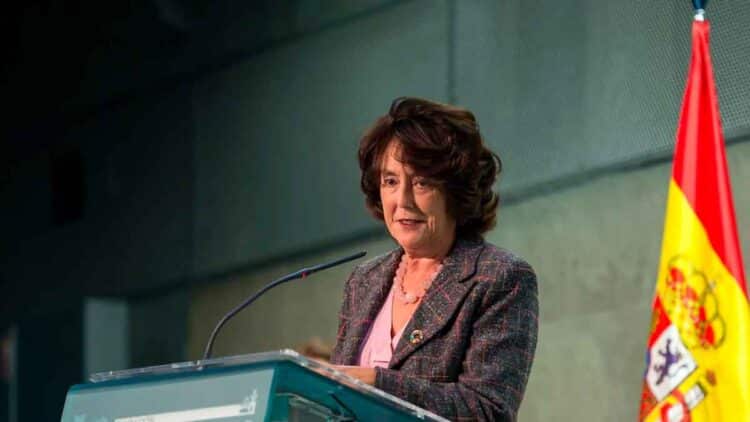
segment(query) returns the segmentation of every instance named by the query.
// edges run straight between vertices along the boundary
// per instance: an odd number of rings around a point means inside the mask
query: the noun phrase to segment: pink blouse
[[[367,338],[361,350],[359,360],[359,366],[368,367],[372,368],[377,367],[387,368],[391,359],[393,352],[399,341],[408,323],[408,321],[393,338],[391,337],[392,319],[392,313],[395,284],[389,293],[371,328]]]

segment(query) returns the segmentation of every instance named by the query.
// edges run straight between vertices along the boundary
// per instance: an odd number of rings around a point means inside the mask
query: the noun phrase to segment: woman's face
[[[446,197],[442,190],[426,179],[414,174],[411,168],[398,161],[399,145],[397,141],[391,141],[384,154],[381,172],[380,195],[383,208],[384,220],[390,234],[409,255],[420,257],[430,257],[448,253],[455,237],[456,223],[447,211]]]

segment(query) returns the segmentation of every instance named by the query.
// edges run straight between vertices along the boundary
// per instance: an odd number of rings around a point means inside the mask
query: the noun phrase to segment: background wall
[[[64,358],[40,349],[26,349],[55,364],[85,369],[99,364],[81,317],[92,303],[119,303],[97,330],[121,333],[118,342],[131,350],[116,365],[140,366],[197,358],[215,321],[234,304],[272,278],[323,259],[365,248],[372,257],[393,247],[382,228],[370,219],[362,206],[355,155],[358,137],[397,95],[416,95],[466,106],[475,111],[489,145],[503,156],[505,172],[498,187],[504,200],[499,225],[487,238],[526,257],[539,273],[542,323],[537,357],[520,419],[541,421],[553,417],[631,420],[637,412],[649,310],[655,281],[673,141],[689,53],[691,2],[551,1],[308,1],[212,2],[184,1],[131,2],[105,12],[83,2],[76,7],[41,1],[14,8],[7,26],[19,36],[2,83],[15,110],[9,112],[0,151],[0,286],[0,322],[23,341],[25,326],[54,343],[60,324],[70,325],[82,341]],[[216,345],[216,354],[232,354],[296,346],[316,335],[332,341],[342,286],[351,265],[272,292],[226,327]],[[740,231],[747,259],[749,238],[747,172],[750,161],[750,2],[729,0],[709,4],[714,58]],[[77,369],[59,384],[79,382]],[[589,397],[584,406],[568,397]]]

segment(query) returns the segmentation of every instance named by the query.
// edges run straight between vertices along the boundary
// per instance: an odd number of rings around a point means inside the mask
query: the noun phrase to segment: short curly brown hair
[[[366,197],[366,206],[373,216],[380,220],[384,219],[380,190],[381,169],[384,152],[392,141],[399,143],[400,160],[417,174],[431,179],[446,193],[448,212],[455,220],[457,236],[480,236],[495,226],[499,196],[491,189],[502,168],[501,158],[485,146],[473,113],[465,109],[418,98],[402,97],[394,100],[387,114],[380,117],[361,139],[358,156],[361,173],[361,187]]]

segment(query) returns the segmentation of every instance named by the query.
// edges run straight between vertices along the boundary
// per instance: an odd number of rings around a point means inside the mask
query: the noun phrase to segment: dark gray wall
[[[85,204],[81,218],[58,226],[51,223],[49,166],[50,154],[44,151],[32,159],[19,163],[10,187],[17,192],[2,196],[3,202],[1,223],[10,235],[3,240],[0,258],[1,277],[13,287],[14,296],[5,296],[4,313],[11,313],[27,306],[38,306],[49,300],[82,295],[122,295],[190,276],[193,247],[191,231],[193,223],[192,196],[193,189],[191,112],[186,90],[155,93],[155,98],[131,102],[106,111],[70,129],[61,142],[65,146],[79,151],[83,159],[85,175]]]
[[[350,176],[339,182],[338,174],[354,175],[353,144],[368,117],[354,108],[361,97],[373,94],[354,77],[347,86],[341,83],[351,69],[342,51],[305,57],[305,47],[294,44],[306,34],[318,39],[318,49],[335,37],[336,26],[366,21],[371,14],[389,13],[391,1],[367,1],[354,4],[319,4],[315,2],[263,3],[234,7],[218,1],[211,9],[187,2],[173,4],[188,21],[183,28],[163,16],[166,11],[149,6],[125,11],[102,29],[100,44],[91,45],[85,74],[74,80],[81,88],[61,100],[56,93],[40,104],[40,110],[63,108],[59,114],[40,113],[33,124],[27,124],[28,114],[10,126],[1,150],[3,172],[0,178],[0,229],[5,235],[0,243],[0,277],[13,293],[4,297],[1,321],[11,321],[16,314],[53,298],[75,298],[84,295],[141,295],[163,287],[170,288],[280,256],[357,235],[368,227],[363,216],[344,201],[357,187]],[[54,158],[57,150],[70,151],[81,159],[83,206],[79,217],[56,225],[52,209],[55,196]],[[360,72],[372,72],[379,62],[358,47],[360,42],[381,43],[363,36],[376,28],[363,28],[362,40],[352,40],[348,52],[360,51]],[[329,101],[335,87],[341,96],[359,86],[361,92],[349,98],[346,107]],[[433,78],[414,92],[436,97]],[[229,65],[248,62],[249,58],[266,63],[238,71]],[[406,88],[405,84],[381,95],[378,107]],[[315,65],[311,79],[300,78],[302,68]],[[399,48],[398,38],[388,34],[391,43],[378,48]],[[30,27],[47,23],[48,18],[30,19]],[[318,166],[320,156],[333,156],[329,165]],[[323,231],[307,231],[313,221],[322,225]],[[43,42],[32,37],[25,45],[27,49]],[[32,7],[26,16],[43,15],[43,11]],[[9,71],[22,84],[34,84]],[[379,77],[398,79],[397,71]],[[336,123],[357,118],[346,127]],[[52,8],[48,13],[65,12],[64,8]],[[79,11],[81,22],[91,13]],[[433,62],[416,64],[427,70]],[[312,143],[297,142],[310,136]],[[300,97],[314,102],[299,103]]]

